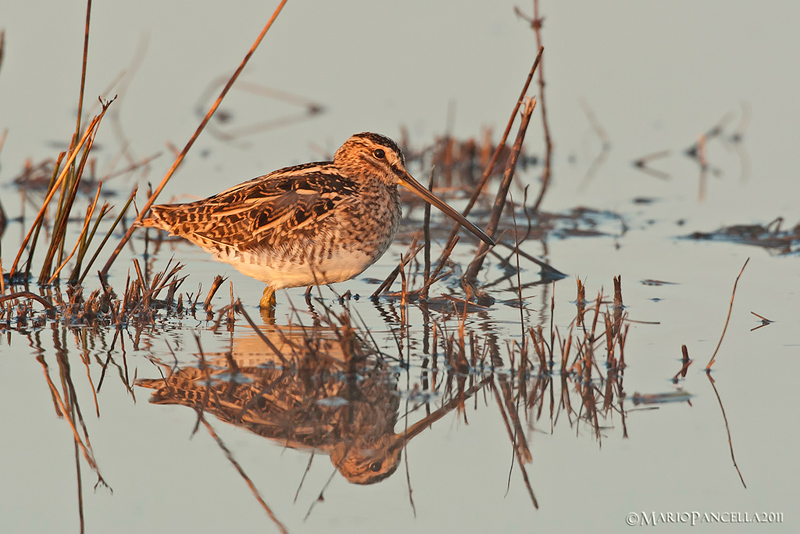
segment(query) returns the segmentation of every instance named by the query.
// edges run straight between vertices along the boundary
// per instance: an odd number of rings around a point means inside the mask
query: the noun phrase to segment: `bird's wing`
[[[356,183],[341,176],[328,164],[309,164],[280,170],[244,183],[204,200],[188,204],[154,206],[152,222],[144,221],[146,225],[157,226],[194,241],[203,241],[240,250],[248,250],[275,245],[276,240],[288,241],[315,232],[319,225],[337,212],[337,207],[349,201],[356,192]]]

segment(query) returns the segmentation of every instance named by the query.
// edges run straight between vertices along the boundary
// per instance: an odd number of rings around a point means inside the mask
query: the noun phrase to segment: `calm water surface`
[[[545,241],[527,240],[523,251],[546,260],[569,277],[539,286],[539,267],[521,259],[522,312],[517,305],[517,281],[494,256],[479,277],[497,302],[460,318],[449,301],[426,309],[386,297],[374,304],[368,297],[404,254],[422,211],[413,210],[398,242],[378,264],[355,280],[327,289],[308,311],[300,289],[280,293],[275,328],[264,325],[255,306],[263,287],[185,243],[167,244],[146,260],[141,238],[116,261],[110,283],[121,292],[133,257],[159,271],[172,256],[186,264],[183,292],[196,293],[218,274],[227,275],[255,321],[284,354],[311,344],[325,358],[299,373],[283,372],[274,354],[240,318],[231,334],[199,314],[158,318],[154,327],[116,331],[54,324],[7,330],[0,340],[0,421],[0,529],[4,532],[78,532],[80,494],[86,532],[278,531],[246,480],[290,532],[442,532],[618,531],[653,520],[718,532],[796,532],[797,430],[791,398],[798,369],[797,256],[734,243],[678,239],[693,232],[784,218],[785,229],[797,224],[798,185],[788,156],[798,144],[797,72],[787,67],[796,57],[795,6],[765,4],[758,12],[721,2],[650,5],[622,2],[543,3],[547,111],[554,142],[553,184],[542,209],[563,214],[580,205],[599,211],[575,224],[584,236],[576,237],[570,222],[561,222]],[[278,167],[323,158],[355,131],[376,130],[398,139],[405,127],[412,147],[423,148],[448,129],[456,139],[481,138],[485,126],[498,138],[534,57],[534,34],[512,9],[530,12],[531,4],[493,3],[467,9],[458,2],[378,4],[354,1],[327,5],[290,2],[241,79],[294,95],[299,101],[234,90],[223,106],[229,119],[201,138],[161,198],[205,196]],[[273,8],[242,1],[231,6],[195,4],[192,10],[154,3],[94,5],[87,85],[87,103],[125,75],[109,94],[120,94],[98,135],[97,175],[128,165],[114,160],[124,143],[139,160],[162,153],[135,176],[108,182],[118,204],[135,182],[159,182],[172,160],[169,144],[183,147],[222,77],[231,73]],[[36,209],[10,183],[27,161],[55,157],[74,127],[84,17],[82,6],[52,6],[44,17],[22,1],[0,5],[5,44],[0,74],[0,130],[9,129],[0,158],[0,201],[12,221],[0,241],[7,270]],[[518,347],[527,328],[556,329],[566,339],[576,312],[576,276],[585,282],[588,299],[613,296],[613,276],[621,276],[628,329],[623,373],[608,380],[603,343],[590,382],[556,373],[540,378],[538,364],[520,379]],[[96,471],[76,446],[73,431],[55,403],[48,380],[80,410]],[[734,280],[749,256],[712,375],[703,372],[724,327]],[[707,139],[707,176],[684,151],[718,124],[723,134]],[[457,353],[462,323],[469,370],[460,372],[447,361],[448,339]],[[537,190],[541,166],[521,171],[513,199],[520,201],[524,184]],[[543,153],[539,111],[525,140],[529,155]],[[434,286],[433,295],[464,296],[455,275]],[[333,360],[348,350],[366,356],[352,374]],[[684,343],[694,361],[684,379],[673,385]],[[465,234],[453,255],[465,267],[475,247]],[[231,301],[227,281],[212,303],[217,310]],[[633,160],[667,151],[647,164],[650,174],[633,166]],[[358,336],[343,341],[335,335],[350,323]],[[191,406],[213,397],[201,420]],[[325,109],[320,115],[304,116],[309,101]],[[770,524],[740,524],[757,513]],[[237,128],[244,133],[232,143],[221,138]],[[761,329],[753,311],[775,322]],[[608,136],[606,152],[592,121]],[[347,290],[361,298],[338,301]],[[98,470],[111,489],[96,484]]]

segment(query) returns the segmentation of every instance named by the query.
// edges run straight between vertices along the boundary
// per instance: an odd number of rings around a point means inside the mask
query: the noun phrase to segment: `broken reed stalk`
[[[490,221],[486,231],[487,235],[494,239],[505,204],[508,191],[515,171],[518,158],[529,122],[536,103],[535,97],[525,100],[521,116],[521,120],[517,136],[507,163],[502,181],[495,200]],[[482,266],[485,256],[489,249],[489,244],[481,242],[474,259],[470,264],[464,276],[464,280],[471,281],[475,279]]]
[[[534,74],[541,60],[544,48],[540,48],[536,58],[530,70],[518,99],[515,105],[502,136],[483,173],[479,182],[476,186],[472,196],[462,213],[465,218],[468,215],[479,197],[489,178],[502,150],[505,146],[518,111],[522,104],[531,82]],[[447,241],[448,245],[444,248],[448,248],[455,238],[460,228],[460,223],[455,223],[453,228]]]
[[[133,232],[146,215],[157,198],[206,126],[256,50],[288,0],[282,0],[241,62],[205,116],[156,189],[148,199],[134,222],[119,242],[101,271],[102,276],[107,276],[109,269],[125,245],[130,239]]]
[[[4,295],[0,295],[0,303],[10,300],[21,298],[26,298],[35,300],[39,302],[43,305],[48,309],[55,309],[55,306],[40,296],[28,291],[22,291]]]
[[[583,326],[584,322],[585,307],[586,301],[585,291],[585,287],[580,279],[581,278],[576,278],[577,282],[577,297],[576,304],[577,308],[576,323],[578,327]]]
[[[540,206],[549,184],[551,173],[552,143],[547,116],[545,100],[543,63],[538,70],[539,99],[541,102],[543,128],[545,144],[545,166],[542,174],[540,191],[532,209],[534,213],[538,212]],[[533,7],[534,11],[532,24],[539,49],[543,50],[541,34],[542,19],[539,16],[538,0],[534,0]]]
[[[712,366],[726,332],[729,322],[731,314],[738,282],[750,258],[748,257],[744,263],[740,271],[735,280],[733,288],[729,307],[724,327],[721,336],[713,354],[706,367],[705,370],[708,374]]]
[[[672,381],[677,384],[680,376],[685,378],[688,368],[693,362],[689,357],[687,346],[684,344],[682,347],[682,366],[680,370],[673,376]]]
[[[103,278],[104,277],[100,277],[100,282],[105,296],[109,304],[109,308],[111,312],[114,321],[116,325],[117,330],[122,329],[122,323],[113,303],[109,289]]]
[[[203,308],[207,313],[211,313],[211,301],[217,291],[221,285],[226,279],[220,275],[216,275],[213,281],[208,294],[203,304]]]

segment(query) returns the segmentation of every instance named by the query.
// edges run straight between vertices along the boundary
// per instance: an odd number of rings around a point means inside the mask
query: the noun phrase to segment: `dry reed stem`
[[[672,379],[673,383],[678,383],[680,377],[685,378],[687,373],[688,367],[694,362],[689,357],[687,346],[684,344],[682,347],[682,366],[680,370],[674,375]]]
[[[80,135],[81,125],[81,117],[83,109],[86,75],[88,60],[88,53],[92,0],[87,0],[86,14],[84,36],[82,63],[78,108],[77,113],[75,134],[72,140],[71,147]]]
[[[537,212],[543,199],[549,184],[551,174],[552,144],[547,116],[547,112],[544,87],[545,83],[542,63],[538,71],[539,99],[541,101],[542,115],[542,119],[545,141],[545,167],[541,179],[541,187],[537,198],[532,207],[532,212]],[[534,12],[532,24],[539,49],[543,50],[541,32],[542,20],[539,15],[539,11],[538,0],[534,0],[533,6]]]
[[[532,113],[536,106],[535,96],[523,102],[523,110],[521,114],[521,120],[516,139],[507,163],[502,181],[495,200],[490,221],[485,232],[494,240],[505,204],[508,191],[515,172],[517,161]],[[471,281],[475,279],[482,266],[486,254],[490,247],[485,242],[481,242],[476,253],[475,258],[469,266],[464,276],[465,281]]]
[[[74,255],[88,231],[90,223],[98,202],[101,190],[101,186],[98,186],[95,198],[91,206],[87,208],[84,224],[80,233],[72,250],[59,266],[55,270],[48,280],[47,285],[52,284],[62,270]],[[101,210],[101,218],[107,204]]]
[[[414,259],[417,253],[425,247],[421,246],[417,246],[417,236],[415,236],[412,241],[407,256],[403,257],[401,254],[401,260],[395,268],[372,294],[371,298],[376,298],[389,287],[390,287],[407,263]]]
[[[272,342],[257,326],[250,317],[239,299],[237,299],[235,306],[236,310],[241,313],[253,330],[272,351],[284,366],[289,363],[279,350]]]
[[[761,324],[758,326],[751,329],[751,332],[766,326],[774,322],[775,321],[773,321],[762,316],[756,313],[751,311],[750,313],[755,316],[761,320]],[[0,271],[2,266],[0,263]],[[0,290],[0,293],[2,293],[2,290]]]
[[[109,269],[137,226],[143,219],[165,186],[185,157],[233,85],[271,27],[284,6],[287,0],[282,0],[272,15],[232,76],[197,128],[164,177],[159,185],[146,202],[135,221],[131,226],[115,248],[101,272],[103,276],[107,276]]]
[[[745,489],[747,487],[737,463],[735,457],[732,443],[732,439],[728,422],[722,401],[715,385],[715,381],[711,375],[707,372],[707,376],[711,384],[720,406],[724,421],[727,435],[730,453],[732,461],[742,484]]]
[[[203,308],[207,313],[211,313],[211,301],[219,288],[226,279],[220,275],[216,275],[213,281],[208,294],[203,304]]]
[[[112,316],[118,330],[121,329],[122,325],[120,318],[113,304],[110,292],[108,286],[107,286],[103,277],[99,277],[101,286],[108,301]]]
[[[72,150],[61,172],[55,182],[51,187],[36,217],[33,222],[29,231],[25,238],[24,238],[9,274],[10,277],[15,273],[19,261],[34,231],[43,219],[46,210],[50,202],[61,184],[69,174],[69,170],[82,147],[94,139],[100,122],[107,110],[109,106],[104,106],[100,114],[94,117],[77,146]]]
[[[201,412],[198,412],[198,419],[206,428],[209,433],[224,453],[229,462],[231,463],[250,489],[253,495],[271,519],[283,534],[289,534],[286,528],[280,521],[266,502],[264,501],[255,485],[238,462],[234,458],[232,453],[207,421]]]
[[[510,406],[505,406],[500,397],[500,394],[493,381],[489,382],[492,390],[502,416],[509,439],[511,442],[516,460],[523,478],[524,483],[535,509],[539,508],[538,502],[533,491],[532,487],[525,464],[532,461],[531,453],[525,442],[524,433],[518,426],[519,420],[515,418],[517,424],[514,432],[509,423],[508,418],[512,413],[516,415],[516,411],[512,410]],[[515,438],[515,432],[520,441]],[[510,486],[510,477],[508,483]]]
[[[652,160],[662,158],[668,156],[671,152],[668,150],[663,150],[661,151],[643,156],[633,161],[632,165],[636,168],[656,178],[664,180],[670,177],[668,173],[647,167],[647,163]]]
[[[512,219],[514,231],[514,239],[515,241],[514,246],[516,262],[517,294],[517,303],[519,308],[520,320],[520,325],[523,341],[525,336],[525,327],[522,290],[519,247],[520,243],[518,239],[517,225],[515,211],[512,204]],[[523,365],[527,358],[523,354]]]
[[[85,444],[79,433],[70,411],[65,404],[54,383],[49,375],[49,368],[43,356],[39,355],[37,359],[42,366],[44,375],[54,401],[61,415],[67,422],[73,433],[74,441],[80,449],[89,466],[94,470],[98,477],[99,481],[108,486],[100,473],[99,468],[94,458],[90,445]]]
[[[439,275],[442,269],[459,240],[459,236],[457,236],[443,252],[435,269],[431,276],[430,275],[419,292],[427,295],[430,286],[439,279]]]
[[[132,203],[138,190],[138,186],[135,186],[124,207],[119,213],[117,217],[100,243],[88,263],[83,273],[77,281],[78,285],[82,284],[91,267],[117,226],[124,216]]]
[[[26,276],[30,274],[31,266],[41,229],[44,223],[44,218],[33,224],[35,228],[28,255],[24,272]],[[67,153],[65,152],[60,152],[53,167],[52,174],[47,187],[48,192],[53,187],[58,177],[59,169],[63,160]],[[22,216],[24,219],[25,213],[25,188],[22,191]]]
[[[27,298],[35,300],[43,305],[48,309],[55,309],[55,306],[40,296],[33,293],[29,291],[22,291],[4,295],[0,295],[0,303],[10,300],[20,298]],[[2,277],[0,274],[0,278]]]
[[[424,280],[423,287],[420,291],[420,298],[428,300],[428,290],[430,285],[431,263],[431,243],[430,228],[431,204],[426,202],[424,208],[423,235],[424,233]],[[433,191],[435,182],[434,166],[431,168],[428,187],[429,191]]]
[[[482,176],[465,208],[462,212],[462,216],[466,217],[474,206],[490,176],[502,150],[506,143],[518,111],[526,95],[534,74],[541,60],[544,48],[540,48],[524,84],[521,92],[513,109],[501,139],[496,148],[483,172]],[[460,227],[460,223],[455,223],[447,242],[449,247],[451,242],[455,239]]]
[[[748,257],[744,263],[740,271],[735,280],[733,288],[729,307],[724,327],[720,338],[714,352],[705,369],[706,372],[710,372],[711,366],[713,365],[716,356],[726,332],[729,322],[731,314],[738,282],[750,258]]]

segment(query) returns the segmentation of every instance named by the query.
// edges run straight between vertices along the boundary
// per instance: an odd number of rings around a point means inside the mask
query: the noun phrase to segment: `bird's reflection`
[[[403,447],[409,440],[457,406],[451,402],[399,433],[395,433],[401,399],[397,387],[398,372],[385,360],[374,355],[364,341],[345,326],[344,328],[327,326],[305,327],[265,327],[261,330],[269,342],[252,332],[236,337],[229,353],[205,354],[198,364],[169,369],[165,378],[139,380],[137,384],[153,390],[150,403],[184,405],[214,416],[221,421],[238,426],[290,448],[311,450],[328,454],[333,464],[348,481],[358,484],[373,484],[393,475],[399,464]],[[286,364],[282,363],[276,353],[282,354]]]

